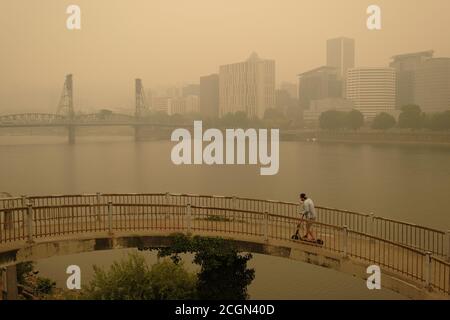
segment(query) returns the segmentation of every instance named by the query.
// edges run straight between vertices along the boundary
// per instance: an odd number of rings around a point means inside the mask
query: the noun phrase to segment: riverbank
[[[423,145],[450,146],[450,132],[435,132],[419,131],[415,132],[403,131],[389,131],[385,132],[369,131],[334,131],[308,130],[290,130],[280,129],[280,141],[308,141],[338,143],[374,144],[411,145]],[[76,132],[76,136],[95,136],[99,137],[110,136],[120,136],[127,137],[134,136],[134,129],[130,127],[104,128],[79,128]],[[24,129],[0,130],[0,136],[67,136],[65,128],[50,129],[46,128],[32,128]],[[149,127],[142,130],[141,135],[142,140],[152,141],[156,140],[163,141],[170,141],[171,134],[174,129],[168,128],[153,128]]]
[[[450,133],[420,132],[387,132],[357,131],[353,132],[347,131],[338,131],[334,132],[324,131],[282,131],[280,135],[282,141],[305,141],[328,142],[348,143],[371,144],[395,144],[418,145],[450,146]]]

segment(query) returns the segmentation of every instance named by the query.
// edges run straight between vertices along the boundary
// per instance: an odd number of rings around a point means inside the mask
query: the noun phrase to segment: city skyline
[[[4,24],[1,33],[5,50],[0,53],[0,107],[2,112],[18,110],[52,110],[59,99],[60,82],[65,74],[74,73],[76,85],[74,91],[77,105],[83,108],[91,106],[118,108],[132,105],[133,78],[142,78],[147,89],[162,83],[197,82],[201,75],[216,73],[219,65],[238,61],[253,51],[277,61],[277,82],[295,82],[297,74],[323,64],[326,57],[326,40],[342,36],[353,38],[356,42],[356,66],[387,66],[392,55],[434,49],[437,57],[450,56],[450,44],[445,39],[450,30],[445,13],[450,6],[448,1],[435,1],[431,4],[422,0],[414,1],[414,5],[408,7],[400,3],[382,0],[377,2],[382,7],[383,27],[381,31],[369,31],[365,24],[368,1],[350,1],[338,4],[332,1],[284,1],[282,7],[275,1],[258,1],[258,10],[254,10],[255,0],[244,3],[233,2],[224,4],[213,1],[199,0],[189,4],[176,4],[171,1],[138,1],[132,4],[104,1],[95,2],[79,0],[83,18],[82,30],[72,32],[65,28],[66,4],[43,1],[36,3],[18,1],[1,3],[0,18]],[[412,33],[411,26],[422,26]],[[168,27],[164,22],[171,18]]]

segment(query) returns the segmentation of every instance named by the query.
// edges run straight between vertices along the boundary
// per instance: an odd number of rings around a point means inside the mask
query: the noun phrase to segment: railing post
[[[30,203],[28,203],[27,206],[27,212],[26,217],[27,217],[26,221],[27,227],[27,243],[32,243],[34,242],[33,223],[33,205]]]
[[[425,261],[424,272],[425,288],[431,288],[431,265],[431,252],[427,251],[425,254]]]
[[[113,227],[112,223],[113,221],[112,217],[113,209],[113,204],[111,200],[110,202],[109,200],[107,209],[108,213],[108,229],[109,235],[113,235]]]
[[[447,247],[446,252],[445,250],[446,254],[446,258],[447,262],[450,262],[450,230],[447,230],[445,234],[445,243]]]
[[[373,212],[372,211],[369,215],[369,229],[368,231],[369,235],[373,236],[374,238],[375,234],[375,223],[374,219],[375,217]]]
[[[166,220],[171,218],[169,216],[170,208],[168,207],[170,203],[170,194],[171,193],[167,192],[165,194],[165,205],[166,205],[164,209],[164,215],[165,213],[164,217]]]
[[[236,196],[233,195],[232,198],[232,209],[235,210],[236,208],[236,203],[237,201]]]
[[[345,259],[348,255],[348,229],[347,225],[344,225],[342,229],[342,254]]]
[[[165,194],[165,198],[167,199],[165,199],[167,206],[169,204],[170,194],[171,193],[167,192]]]
[[[268,225],[269,213],[266,211],[265,210],[264,217],[264,241],[268,242],[269,239],[268,234]]]
[[[98,192],[96,194],[96,202],[97,208],[96,206],[97,217],[97,221],[101,221],[101,209],[102,199],[101,194],[102,193]]]
[[[187,234],[191,234],[191,204],[187,204],[186,207],[186,220]]]
[[[28,200],[27,202],[28,198],[26,195],[21,195],[22,202],[22,206],[25,207],[27,206]]]

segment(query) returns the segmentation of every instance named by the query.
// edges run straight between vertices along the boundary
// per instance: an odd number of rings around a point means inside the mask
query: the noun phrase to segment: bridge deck
[[[372,235],[357,229],[358,225],[367,230],[367,224],[357,220],[361,218],[366,222],[366,216],[355,215],[354,219],[340,219],[347,222],[356,221],[351,228],[337,224],[329,224],[322,222],[315,222],[313,227],[316,235],[324,241],[324,245],[320,247],[290,240],[300,219],[289,215],[297,211],[285,204],[280,209],[276,206],[270,207],[270,202],[266,203],[263,210],[248,210],[251,206],[256,209],[254,200],[242,200],[218,198],[209,203],[197,199],[172,196],[168,205],[167,196],[150,201],[141,195],[135,195],[128,200],[121,198],[119,203],[113,203],[93,205],[76,200],[77,204],[65,204],[55,203],[42,205],[43,198],[30,199],[35,204],[24,207],[20,203],[23,199],[8,203],[9,207],[1,210],[0,231],[0,253],[27,247],[26,240],[33,240],[36,245],[73,239],[105,237],[105,234],[114,234],[114,238],[163,234],[167,235],[176,232],[186,232],[203,235],[220,236],[231,239],[274,246],[340,260],[347,259],[353,263],[367,266],[371,264],[379,265],[383,271],[396,278],[410,283],[420,288],[431,289],[435,292],[448,296],[450,288],[450,266],[439,253],[442,246],[435,246],[436,254],[428,253],[418,248],[415,241],[413,246],[389,238]],[[327,214],[322,213],[318,221],[328,219]],[[49,202],[58,201],[62,198],[49,198]],[[434,241],[425,241],[422,246],[430,245]],[[118,201],[117,195],[109,195],[111,199]],[[343,215],[350,213],[343,211],[335,213]]]

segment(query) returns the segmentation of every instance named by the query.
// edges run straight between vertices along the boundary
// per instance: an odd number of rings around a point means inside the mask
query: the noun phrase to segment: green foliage
[[[108,271],[97,266],[94,266],[94,276],[87,289],[86,294],[88,299],[103,300],[135,300],[150,299],[151,297],[149,270],[144,258],[140,255],[136,254],[129,254],[128,259],[113,263]]]
[[[83,298],[87,299],[102,300],[148,300],[171,299],[191,299],[195,297],[196,283],[197,283],[195,275],[189,274],[182,266],[166,261],[156,264],[151,268],[148,267],[143,256],[137,253],[128,254],[128,259],[123,259],[118,262],[114,262],[111,267],[107,270],[94,266],[94,276],[84,293]]]
[[[443,112],[434,114],[429,117],[428,121],[427,126],[429,129],[439,131],[450,130],[450,110]]]
[[[353,110],[345,114],[345,127],[349,129],[356,130],[360,129],[364,124],[364,117],[362,113],[360,111],[353,109]]]
[[[246,114],[246,113],[242,111],[237,111],[239,112],[225,114],[222,118],[217,120],[219,125],[220,126],[229,127],[233,127],[246,128],[254,125],[257,120],[258,119],[249,119]]]
[[[372,129],[381,130],[385,130],[393,128],[396,124],[396,121],[394,117],[388,113],[382,112],[375,117],[372,123]]]
[[[321,128],[327,130],[336,130],[344,128],[346,123],[345,114],[344,112],[333,110],[329,110],[322,113],[321,114],[319,118],[319,123]]]
[[[424,123],[424,115],[421,111],[420,107],[416,105],[407,105],[402,107],[402,111],[399,116],[398,125],[400,128],[416,130],[422,128]]]
[[[183,300],[196,298],[197,278],[195,274],[191,274],[184,269],[182,264],[176,264],[171,261],[165,261],[153,265],[150,274],[150,279],[153,296],[152,298],[158,300]]]
[[[269,120],[284,120],[285,118],[285,117],[283,113],[280,109],[274,108],[268,108],[270,109],[266,109],[264,115],[264,119]]]
[[[51,294],[56,286],[56,283],[50,279],[46,278],[38,277],[36,283],[34,290],[36,296],[48,295]]]
[[[234,245],[220,238],[189,237],[182,234],[174,235],[174,239],[171,246],[159,249],[158,256],[163,257],[169,256],[175,264],[181,262],[180,253],[194,253],[194,263],[199,265],[201,269],[198,275],[197,295],[201,299],[217,300],[248,299],[247,287],[251,284],[255,276],[254,269],[247,269],[247,262],[252,258],[251,254],[240,255]]]
[[[30,261],[31,262],[26,262],[20,263],[16,265],[17,275],[17,280],[18,284],[25,285],[27,284],[26,278],[29,274],[33,272],[34,268],[34,263]]]

